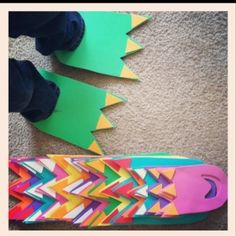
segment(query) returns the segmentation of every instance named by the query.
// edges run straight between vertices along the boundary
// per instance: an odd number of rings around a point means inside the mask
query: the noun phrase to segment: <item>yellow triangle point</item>
[[[98,121],[97,125],[96,130],[102,129],[106,129],[114,127],[113,126],[110,121],[106,118],[104,114],[101,114]]]
[[[171,201],[172,200],[176,197],[176,189],[174,184],[172,184],[162,189],[158,194],[158,196],[159,196]]]
[[[89,162],[86,163],[87,165],[95,169],[96,170],[98,170],[103,173],[105,168],[105,164],[100,160],[98,159],[94,159],[96,160],[93,160]]]
[[[152,206],[148,211],[150,213],[154,213],[155,214],[159,212],[161,208],[160,206],[160,202],[158,202]]]
[[[108,106],[113,105],[119,103],[124,101],[120,98],[113,95],[109,93],[107,93],[106,98],[105,106]]]
[[[169,168],[171,169],[166,169],[162,171],[161,170],[161,174],[165,176],[167,179],[172,180],[174,176],[175,172],[175,169],[173,168]]]
[[[88,149],[89,150],[98,154],[101,155],[103,154],[103,152],[96,141],[95,139],[91,144]]]
[[[162,211],[163,211],[163,215],[166,216],[174,216],[178,215],[178,212],[173,202],[171,203],[170,203],[165,207],[164,207]]]
[[[170,195],[174,197],[176,197],[176,191],[175,184],[172,184],[163,189],[163,192],[166,194]]]
[[[120,76],[124,78],[132,79],[137,80],[139,79],[138,76],[125,65],[124,65],[122,69],[121,74]]]
[[[130,39],[128,39],[127,42],[126,50],[125,53],[127,54],[131,54],[129,53],[135,52],[141,49],[142,49],[142,47],[132,40]]]
[[[151,172],[151,173],[154,177],[158,179],[160,175],[159,171],[155,168],[151,168],[150,170],[149,168],[149,172]]]
[[[133,29],[147,21],[149,18],[144,16],[133,14],[131,14],[131,20],[132,18],[131,22],[132,21],[131,25],[132,29]]]
[[[156,195],[160,192],[162,188],[162,184],[160,184],[156,186],[150,190],[151,192],[152,193]]]

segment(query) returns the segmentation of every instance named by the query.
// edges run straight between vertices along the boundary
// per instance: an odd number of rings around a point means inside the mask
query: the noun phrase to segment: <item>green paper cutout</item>
[[[151,225],[168,225],[185,224],[189,224],[205,220],[208,216],[208,213],[199,213],[195,214],[191,214],[181,215],[177,217],[173,218],[159,218],[151,216],[149,218],[148,216],[135,218],[134,217],[133,224],[138,225],[144,224]]]
[[[133,14],[96,11],[91,12],[87,11],[85,12],[80,12],[85,22],[85,33],[80,45],[73,51],[56,51],[55,55],[61,63],[74,67],[78,67],[84,69],[89,70],[103,74],[119,77],[134,79],[139,79],[132,71],[130,71],[121,58],[142,49],[142,46],[133,39],[128,36],[127,33],[139,25],[149,20],[149,17],[135,15]],[[130,39],[133,43],[129,44],[129,49],[127,53],[127,46]],[[122,72],[123,68],[127,68],[129,72]]]
[[[51,116],[45,120],[33,123],[33,125],[42,131],[49,134],[62,139],[70,143],[89,150],[98,154],[102,154],[102,150],[98,144],[94,136],[91,132],[99,129],[108,128],[112,128],[113,126],[110,121],[107,120],[106,116],[102,113],[101,109],[107,106],[124,101],[123,99],[104,90],[54,73],[48,72],[44,70],[40,70],[41,75],[46,79],[55,82],[60,89],[60,95],[55,108]],[[108,123],[101,122],[98,128],[98,124],[101,117]],[[111,101],[107,100],[110,96],[114,99]]]

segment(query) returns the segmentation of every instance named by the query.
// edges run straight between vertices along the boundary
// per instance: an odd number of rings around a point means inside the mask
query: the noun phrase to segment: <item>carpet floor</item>
[[[127,103],[104,109],[107,115],[116,124],[117,128],[95,132],[95,135],[107,154],[130,154],[143,152],[166,151],[173,154],[199,158],[211,164],[219,166],[227,173],[227,12],[139,12],[137,13],[152,16],[151,21],[135,30],[130,34],[146,48],[126,58],[125,62],[141,77],[139,82],[118,79],[79,69],[75,69],[62,65],[52,56],[44,57],[35,50],[34,40],[25,36],[9,40],[9,56],[21,60],[31,60],[37,68],[41,68],[74,78],[92,85],[109,90],[128,99]],[[44,155],[49,153],[66,154],[90,154],[84,150],[53,137],[40,132],[18,114],[14,113],[9,115],[9,156],[25,156]],[[131,226],[102,228],[100,229],[165,230],[227,230],[227,203],[221,208],[210,213],[208,219],[203,222],[186,225],[144,226]],[[8,227],[12,230],[79,230],[79,226],[61,222],[33,224],[27,225],[20,223],[11,222]],[[15,204],[11,198],[10,205]],[[11,180],[14,175],[10,174]]]

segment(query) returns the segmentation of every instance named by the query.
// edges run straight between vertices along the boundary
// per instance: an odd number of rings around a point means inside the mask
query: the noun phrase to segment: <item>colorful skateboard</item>
[[[83,227],[90,227],[129,224],[185,224],[204,220],[207,216],[207,212],[211,211],[222,206],[227,199],[227,178],[221,169],[215,166],[206,164],[200,160],[193,159],[171,155],[167,153],[155,153],[125,156],[103,156],[99,157],[87,156],[53,155],[46,157],[27,158],[20,157],[12,158],[9,163],[10,169],[20,176],[9,185],[9,194],[21,201],[9,210],[9,220],[21,220],[25,223],[31,223],[45,221],[68,221]]]

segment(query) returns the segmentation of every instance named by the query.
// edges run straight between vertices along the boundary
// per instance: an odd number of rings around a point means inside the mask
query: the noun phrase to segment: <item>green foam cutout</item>
[[[102,154],[102,150],[96,141],[92,132],[98,129],[103,128],[104,122],[100,124],[100,128],[98,126],[99,118],[105,117],[101,110],[104,106],[113,105],[106,99],[110,96],[117,101],[112,101],[114,104],[123,101],[120,97],[114,95],[104,90],[54,73],[48,72],[44,70],[40,70],[41,75],[46,79],[55,82],[60,89],[60,95],[53,113],[45,120],[33,123],[33,125],[42,131],[49,134],[62,139],[70,143],[89,150],[98,154]],[[113,127],[111,123],[107,120],[111,127]]]
[[[145,22],[150,18],[143,16],[133,15],[133,14],[97,11],[93,11],[91,12],[87,11],[85,12],[80,12],[85,22],[85,33],[80,45],[73,51],[56,51],[55,54],[60,62],[69,66],[80,68],[103,74],[119,77],[134,79],[138,79],[136,75],[128,73],[122,72],[125,65],[121,58],[142,49],[142,46],[129,37],[127,33],[140,24]],[[129,45],[128,42],[134,42]],[[127,44],[129,49],[127,51]]]
[[[143,225],[141,224],[154,225],[168,225],[185,224],[189,224],[205,220],[208,216],[208,213],[199,213],[195,214],[189,214],[183,215],[173,218],[166,218],[149,217],[148,216],[144,217],[134,218],[133,223],[134,224]]]

